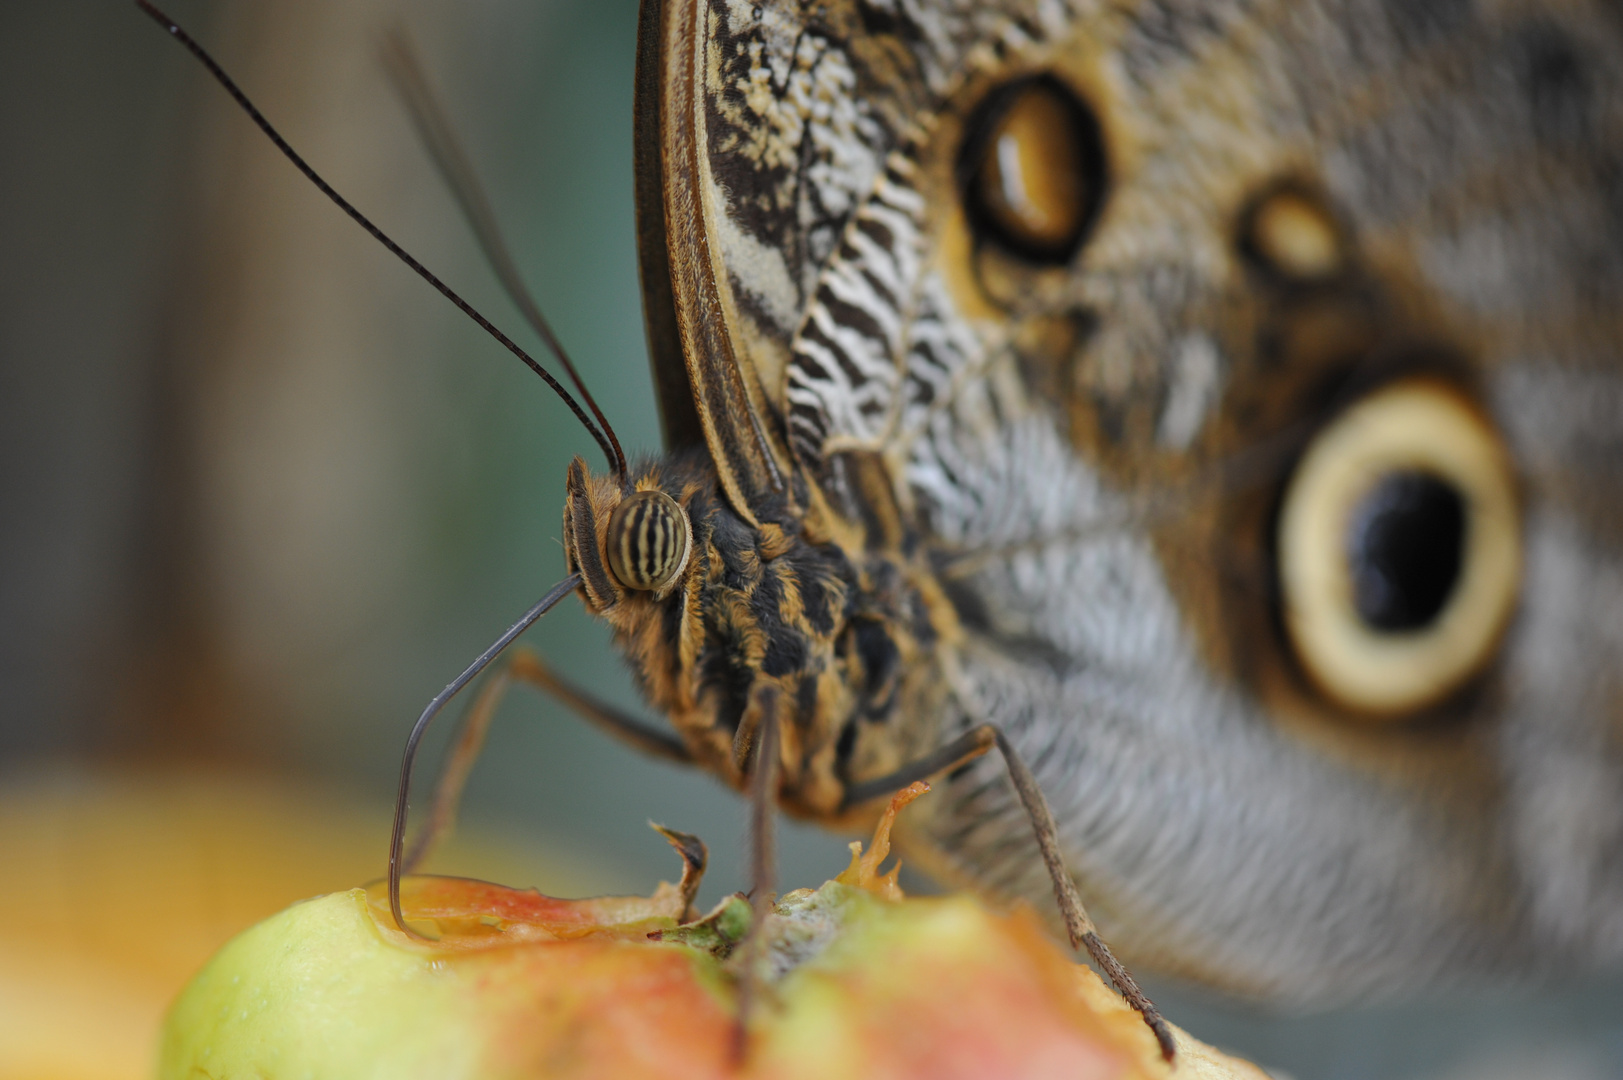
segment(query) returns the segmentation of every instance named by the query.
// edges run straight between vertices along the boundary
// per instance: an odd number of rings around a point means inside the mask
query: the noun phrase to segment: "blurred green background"
[[[401,741],[423,704],[564,572],[558,539],[565,465],[575,453],[602,467],[594,444],[538,380],[338,213],[267,144],[188,57],[129,5],[111,0],[12,0],[0,51],[4,280],[0,301],[0,791],[183,765],[209,775],[267,777],[350,803],[375,832],[378,873]],[[172,12],[206,42],[313,165],[394,237],[525,344],[533,342],[491,278],[391,92],[376,53],[383,31],[398,24],[411,30],[489,187],[525,273],[630,451],[657,453],[660,438],[647,369],[633,243],[631,151],[634,0],[286,0],[282,3],[175,1]],[[674,869],[648,818],[705,836],[714,854],[705,900],[744,886],[740,802],[707,778],[641,759],[522,689],[509,699],[469,789],[469,831],[508,843],[541,889],[642,892]],[[1623,1077],[1623,990],[1613,986],[1279,1020],[1167,986],[1162,1005],[1195,1033],[1296,1077]],[[526,639],[553,664],[616,703],[640,708],[604,630],[567,601]],[[781,881],[812,885],[842,865],[846,838],[785,826]]]
[[[543,384],[326,202],[249,124],[194,62],[132,8],[116,3],[36,4],[22,13],[26,64],[7,64],[8,188],[3,425],[7,446],[0,621],[8,705],[0,736],[5,761],[173,756],[296,771],[377,797],[391,791],[403,737],[423,704],[564,572],[559,536],[565,466],[574,453],[601,469],[597,447]],[[376,55],[383,30],[398,23],[412,31],[487,182],[526,274],[632,454],[661,446],[644,347],[633,239],[630,126],[635,3],[210,3],[179,1],[172,12],[213,48],[303,153],[378,224],[525,343],[534,343],[490,276],[392,92]],[[605,889],[641,889],[669,857],[645,824],[650,815],[709,837],[717,851],[712,891],[737,887],[738,803],[707,779],[638,759],[526,690],[513,694],[471,786],[469,817],[508,823],[589,858]],[[611,700],[638,707],[603,627],[566,602],[527,639],[554,664]],[[844,858],[840,840],[793,828],[785,838],[787,873],[821,874]]]

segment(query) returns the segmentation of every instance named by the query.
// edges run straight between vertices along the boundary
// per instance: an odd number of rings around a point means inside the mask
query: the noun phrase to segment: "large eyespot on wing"
[[[979,238],[991,241],[1012,254],[1038,264],[1064,264],[1076,253],[1097,217],[1105,196],[1107,171],[1102,131],[1092,111],[1067,85],[1051,75],[1038,75],[1006,85],[988,95],[969,122],[958,165],[966,212]]]
[[[1447,698],[1486,664],[1515,605],[1521,570],[1519,515],[1512,468],[1497,431],[1457,390],[1433,378],[1412,378],[1385,385],[1341,412],[1314,438],[1288,481],[1276,526],[1277,570],[1285,629],[1302,667],[1324,695],[1359,716],[1398,719]]]

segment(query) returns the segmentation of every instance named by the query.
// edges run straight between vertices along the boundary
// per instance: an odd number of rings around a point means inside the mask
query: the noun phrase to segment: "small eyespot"
[[[1436,703],[1456,690],[1487,663],[1516,602],[1521,569],[1518,511],[1511,465],[1497,432],[1456,390],[1432,378],[1412,378],[1378,389],[1337,416],[1316,437],[1293,471],[1281,507],[1277,535],[1277,566],[1285,627],[1302,666],[1324,695],[1351,711],[1371,718],[1397,718]]]
[[[960,174],[965,177],[966,210],[978,233],[1017,255],[1040,263],[1065,263],[1076,252],[1098,213],[1106,187],[1104,151],[1099,123],[1091,111],[1070,89],[1053,76],[1039,76],[1006,86],[988,97],[971,121],[961,157]]]
[[[610,570],[624,587],[641,591],[659,591],[670,585],[686,566],[690,545],[690,528],[685,512],[671,497],[657,489],[635,492],[622,501],[610,518],[607,541]]]
[[[1246,211],[1241,228],[1241,248],[1260,268],[1281,279],[1300,284],[1322,281],[1333,277],[1341,271],[1345,259],[1341,234],[1336,223],[1320,202],[1294,187],[1281,187],[1264,196]]]

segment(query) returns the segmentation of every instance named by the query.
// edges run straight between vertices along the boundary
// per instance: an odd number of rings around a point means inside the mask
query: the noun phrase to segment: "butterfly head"
[[[608,622],[651,703],[669,716],[698,759],[728,773],[729,747],[740,717],[736,709],[725,723],[714,695],[706,693],[703,657],[715,651],[707,646],[717,634],[730,635],[743,610],[705,610],[706,584],[745,554],[747,532],[720,495],[714,469],[705,458],[679,456],[645,465],[636,479],[626,484],[615,474],[592,475],[579,457],[570,464],[563,524],[567,565],[582,576],[581,594],[589,612]],[[745,697],[758,671],[739,671],[728,681]]]
[[[637,481],[624,485],[615,475],[592,476],[578,457],[569,466],[564,523],[566,557],[571,568],[582,574],[582,591],[593,614],[606,614],[628,603],[637,606],[660,603],[678,589],[689,571],[694,544],[694,531],[690,511],[698,485],[683,476],[665,477],[657,467],[648,468]]]

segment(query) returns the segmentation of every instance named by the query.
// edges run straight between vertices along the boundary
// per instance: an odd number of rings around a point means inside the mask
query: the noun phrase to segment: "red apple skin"
[[[578,940],[519,947],[509,956],[488,953],[458,957],[446,965],[460,972],[468,994],[483,1005],[484,1042],[478,1077],[667,1077],[697,1080],[733,1075],[727,1060],[732,1016],[723,995],[704,985],[698,959],[686,947],[607,940]]]
[[[901,1078],[1065,1077],[1074,1080],[1106,1080],[1147,1075],[1134,1064],[1141,1055],[1140,1022],[1133,1014],[1101,1015],[1086,1005],[1078,978],[1080,969],[1060,956],[1030,917],[994,918],[972,897],[957,897],[888,903],[864,896],[865,911],[853,919],[848,931],[821,956],[790,974],[780,988],[786,1011],[762,1031],[757,1051],[758,1074],[784,1080],[834,1076]]]

